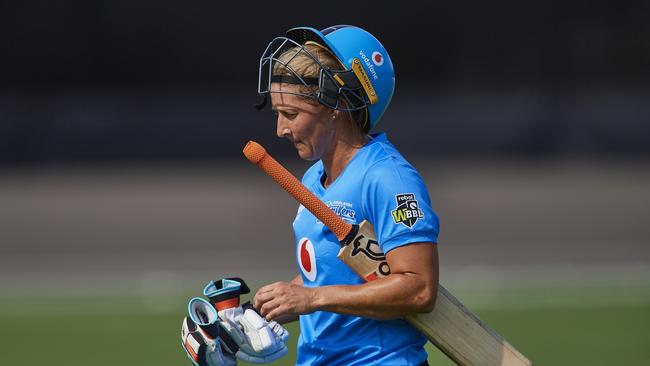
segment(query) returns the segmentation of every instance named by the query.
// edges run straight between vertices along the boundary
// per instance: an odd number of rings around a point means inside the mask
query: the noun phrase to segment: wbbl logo
[[[396,224],[402,223],[411,229],[418,219],[424,218],[424,214],[420,208],[414,194],[408,193],[396,195],[397,206],[395,210],[391,211],[394,220]]]

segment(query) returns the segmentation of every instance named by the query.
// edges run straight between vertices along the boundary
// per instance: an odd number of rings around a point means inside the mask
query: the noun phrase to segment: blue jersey
[[[419,174],[401,155],[382,133],[375,136],[355,154],[344,170],[328,188],[324,188],[321,181],[325,173],[321,160],[310,167],[304,175],[302,183],[344,220],[358,224],[365,220],[373,224],[381,248],[385,254],[397,247],[418,242],[436,242],[439,228],[438,218],[432,210],[427,190]],[[419,365],[428,358],[424,348],[427,339],[404,320],[377,320],[322,311],[300,316],[301,333],[298,343],[297,365]],[[352,285],[364,283],[362,279],[337,258],[340,247],[337,237],[307,210],[300,206],[293,224],[297,243],[297,261],[305,287],[314,287],[332,285]]]

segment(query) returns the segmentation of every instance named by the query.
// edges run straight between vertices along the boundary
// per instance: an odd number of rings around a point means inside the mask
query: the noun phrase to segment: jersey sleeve
[[[388,158],[374,164],[367,172],[363,184],[363,208],[365,216],[373,224],[378,242],[384,253],[403,245],[419,242],[429,242],[436,243],[439,231],[439,219],[432,209],[429,195],[426,186],[417,171],[409,164],[398,159]]]

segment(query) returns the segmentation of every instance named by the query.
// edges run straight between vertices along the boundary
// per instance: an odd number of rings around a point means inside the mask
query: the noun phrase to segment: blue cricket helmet
[[[315,98],[321,103],[331,108],[352,111],[366,109],[368,117],[363,128],[367,131],[375,126],[387,108],[393,95],[395,84],[394,68],[388,53],[381,43],[370,33],[358,27],[349,25],[337,25],[319,31],[310,27],[299,27],[288,30],[285,37],[278,37],[271,42],[260,59],[260,74],[258,91],[262,96],[272,91],[270,85],[273,82],[300,84],[307,86],[318,86],[318,92],[307,96]],[[322,65],[315,57],[311,56],[322,68],[318,79],[305,78],[299,75],[279,77],[272,75],[273,63],[281,63],[290,71],[290,65],[279,60],[277,56],[290,47],[303,47],[304,52],[311,55],[303,46],[310,41],[326,47],[338,60],[344,68],[343,70],[333,70]]]

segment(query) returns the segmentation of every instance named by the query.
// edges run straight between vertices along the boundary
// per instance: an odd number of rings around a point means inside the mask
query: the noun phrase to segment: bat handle
[[[266,151],[262,146],[253,141],[249,141],[243,150],[244,154],[251,162],[259,167],[300,203],[311,212],[326,226],[334,233],[339,241],[343,240],[349,236],[349,232],[353,229],[352,225],[344,221],[311,192],[294,176],[288,171],[271,156]]]

